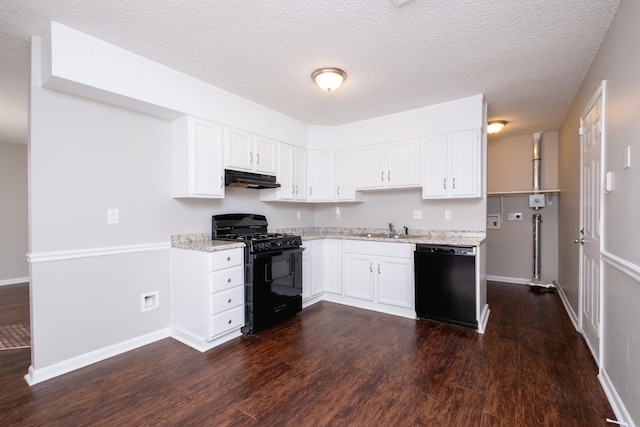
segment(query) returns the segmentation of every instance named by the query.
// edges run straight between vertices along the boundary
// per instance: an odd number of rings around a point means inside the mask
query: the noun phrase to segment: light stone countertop
[[[218,240],[211,240],[208,233],[197,233],[199,234],[171,235],[171,248],[191,250],[205,252],[212,252],[237,248],[245,248],[245,243],[241,242]]]
[[[303,242],[322,239],[331,239],[352,240],[418,244],[430,244],[477,247],[486,240],[486,233],[482,231],[453,231],[431,230],[410,230],[409,234],[399,236],[398,238],[381,236],[389,231],[385,229],[357,228],[341,228],[310,227],[306,228],[271,229],[268,231],[301,235]],[[218,240],[210,240],[208,232],[195,234],[177,235],[171,236],[171,247],[175,248],[207,252],[211,252],[236,248],[244,248],[245,244],[241,242],[233,242]]]

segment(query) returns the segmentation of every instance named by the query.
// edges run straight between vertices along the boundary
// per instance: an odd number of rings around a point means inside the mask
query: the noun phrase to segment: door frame
[[[581,238],[580,231],[584,226],[584,170],[583,166],[584,158],[584,139],[582,135],[582,130],[585,118],[600,98],[601,116],[600,166],[600,178],[598,195],[599,199],[599,214],[600,222],[598,226],[600,239],[599,241],[598,256],[599,271],[598,276],[599,299],[598,304],[598,343],[597,356],[592,354],[597,365],[600,371],[603,364],[603,341],[602,337],[603,325],[604,294],[603,289],[603,262],[602,258],[603,244],[605,239],[604,232],[604,211],[603,207],[604,203],[605,157],[606,135],[606,80],[602,80],[600,84],[594,93],[580,116],[580,126],[579,131],[580,139],[580,196],[578,238]],[[583,245],[579,245],[579,287],[578,316],[580,331],[587,342],[588,347],[591,349],[591,344],[586,339],[583,327],[583,311],[584,289],[583,264]]]

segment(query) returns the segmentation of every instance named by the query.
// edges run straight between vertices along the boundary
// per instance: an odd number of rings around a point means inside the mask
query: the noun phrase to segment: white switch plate
[[[625,160],[624,167],[626,168],[630,168],[631,164],[631,147],[629,146],[627,146],[625,150]]]
[[[423,211],[421,210],[413,210],[413,219],[423,219]]]
[[[297,211],[296,214],[297,221],[298,220],[302,219],[301,218],[301,211]]]
[[[451,220],[452,216],[452,211],[450,210],[445,210],[445,220]]]
[[[334,211],[335,215],[336,220],[341,218],[340,207],[335,207]]]
[[[107,210],[107,223],[110,224],[118,224],[119,222],[119,209],[111,208]]]

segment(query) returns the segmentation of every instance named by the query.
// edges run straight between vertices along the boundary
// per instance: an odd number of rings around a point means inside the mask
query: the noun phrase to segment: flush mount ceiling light
[[[333,91],[339,87],[347,77],[346,73],[342,70],[337,68],[323,68],[314,71],[311,76],[312,78],[320,88],[328,92]]]
[[[501,121],[492,121],[488,122],[487,129],[487,133],[490,134],[494,134],[500,132],[504,127],[507,123],[507,121],[503,121],[499,120]]]

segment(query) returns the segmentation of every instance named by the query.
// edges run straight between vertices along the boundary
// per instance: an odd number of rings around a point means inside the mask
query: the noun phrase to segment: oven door
[[[253,275],[253,301],[254,309],[259,309],[263,307],[270,307],[302,294],[302,248],[289,249],[261,254],[254,254]]]
[[[302,254],[304,247],[266,253],[252,254],[247,264],[246,303],[245,309],[246,313],[246,323],[241,332],[247,334],[257,332],[293,316],[302,309]]]

